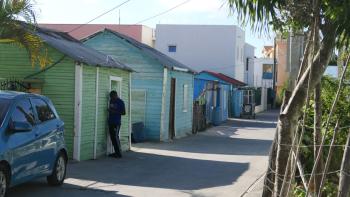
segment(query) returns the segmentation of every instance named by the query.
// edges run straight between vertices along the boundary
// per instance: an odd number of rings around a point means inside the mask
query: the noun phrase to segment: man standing
[[[121,125],[121,116],[126,114],[125,109],[125,105],[123,101],[118,97],[118,93],[115,91],[111,91],[110,94],[110,101],[108,110],[109,114],[109,120],[108,118],[109,128],[109,132],[111,140],[112,143],[115,151],[115,153],[110,155],[110,156],[118,158],[122,158],[122,154],[121,147],[119,137],[119,133]]]

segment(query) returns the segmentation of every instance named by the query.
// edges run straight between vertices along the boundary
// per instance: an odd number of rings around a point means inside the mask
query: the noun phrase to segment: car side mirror
[[[31,131],[33,127],[32,126],[30,123],[26,122],[15,122],[17,121],[10,123],[10,130],[16,132],[26,132]]]

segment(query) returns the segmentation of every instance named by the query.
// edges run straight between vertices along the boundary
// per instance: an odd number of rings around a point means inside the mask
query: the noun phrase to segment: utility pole
[[[277,90],[276,86],[277,70],[277,60],[276,53],[277,55],[277,50],[276,35],[274,38],[274,45],[273,62],[273,90],[274,94],[273,103],[272,102],[273,107],[271,108],[276,108],[276,100]]]
[[[121,10],[119,8],[119,26],[121,23]]]

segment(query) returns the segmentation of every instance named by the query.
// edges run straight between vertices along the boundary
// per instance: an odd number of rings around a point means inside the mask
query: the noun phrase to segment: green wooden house
[[[65,123],[65,138],[69,153],[70,158],[80,161],[81,160],[93,159],[107,154],[112,151],[107,132],[107,116],[108,94],[112,89],[117,90],[129,110],[122,120],[122,126],[120,135],[123,150],[130,149],[130,88],[130,81],[131,69],[119,62],[106,55],[84,45],[67,34],[47,29],[37,28],[33,34],[41,38],[47,51],[49,63],[43,70],[38,66],[32,66],[30,59],[26,50],[11,43],[0,42],[0,79],[1,89],[15,89],[19,87],[29,92],[33,92],[42,94],[50,98],[53,102],[60,116]]]

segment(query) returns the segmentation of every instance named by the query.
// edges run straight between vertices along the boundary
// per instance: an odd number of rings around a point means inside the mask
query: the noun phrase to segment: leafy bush
[[[338,89],[339,81],[340,80],[329,77],[324,77],[322,80],[322,92],[321,96],[322,106],[322,134],[327,136],[325,145],[329,145],[334,133],[334,128],[338,119],[340,127],[350,126],[350,88],[348,85],[343,88],[338,102],[334,112],[330,120],[329,126],[326,133],[325,125]],[[305,134],[303,137],[302,145],[309,146],[300,148],[300,158],[304,166],[304,170],[306,174],[311,173],[315,160],[314,156],[313,143],[314,133],[313,129],[314,117],[314,106],[315,104],[313,99],[311,99],[309,109],[308,107],[307,112]],[[340,146],[336,146],[333,150],[330,166],[328,171],[336,171],[340,169],[344,151],[344,147]],[[338,182],[339,178],[339,174],[327,175],[327,181],[324,188],[324,191],[327,196],[336,196]],[[345,145],[347,140],[349,129],[341,129],[336,136],[336,145]],[[303,196],[303,187],[298,186],[294,191],[294,196]],[[327,146],[323,150],[323,156],[324,160],[321,162],[325,162],[329,149]],[[297,180],[297,184],[301,186],[301,180]]]

